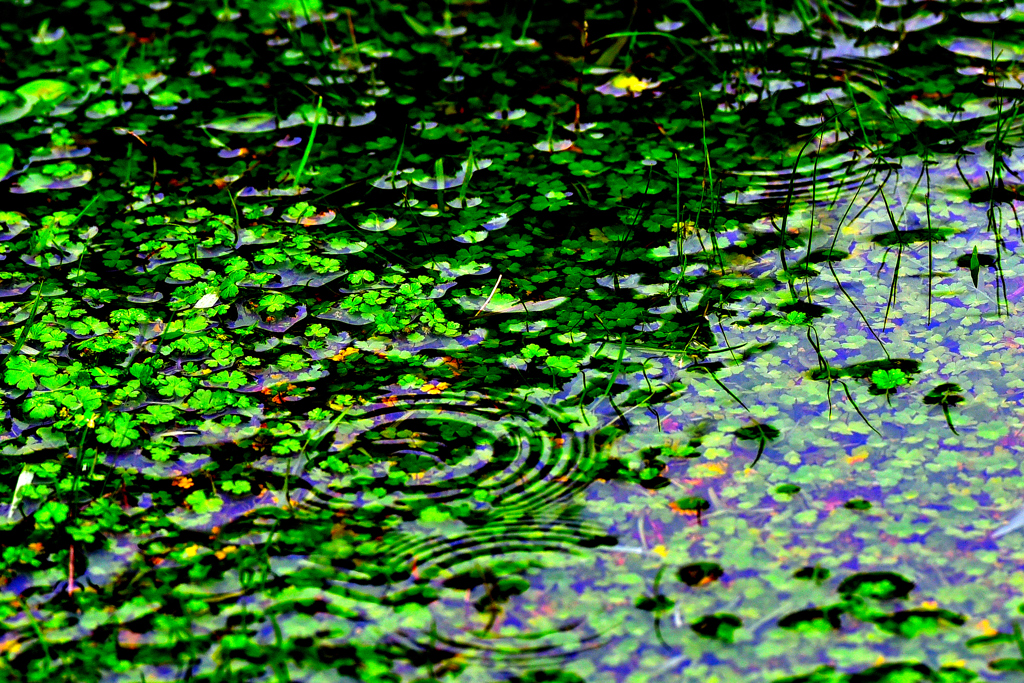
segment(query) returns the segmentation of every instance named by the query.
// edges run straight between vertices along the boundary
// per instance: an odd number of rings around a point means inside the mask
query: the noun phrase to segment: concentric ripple
[[[848,152],[815,159],[805,159],[795,168],[766,171],[748,171],[741,173],[741,177],[749,178],[750,185],[747,190],[727,196],[726,201],[737,204],[796,202],[800,200],[821,202],[830,200],[865,183],[871,176],[880,172],[868,160],[852,152]]]
[[[415,661],[476,660],[475,664],[483,670],[492,669],[497,665],[514,667],[517,671],[528,672],[558,671],[563,668],[565,661],[586,651],[603,647],[607,642],[598,635],[580,627],[580,622],[568,622],[563,626],[544,633],[531,633],[516,637],[493,638],[482,635],[465,634],[455,637],[432,631],[429,639],[401,632],[391,635],[388,641],[401,647],[409,659]],[[437,666],[443,670],[443,663]]]
[[[524,401],[509,402],[490,399],[481,395],[421,394],[392,395],[364,408],[337,427],[329,455],[307,470],[305,478],[319,493],[346,498],[358,507],[361,493],[373,490],[407,506],[417,500],[441,504],[467,505],[478,514],[500,509],[503,519],[519,514],[534,514],[551,505],[567,501],[591,480],[594,467],[595,436],[572,430],[572,418],[556,408]],[[347,464],[338,468],[339,459]]]

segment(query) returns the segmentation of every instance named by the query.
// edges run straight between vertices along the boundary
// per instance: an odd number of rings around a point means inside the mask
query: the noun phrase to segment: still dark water
[[[363,3],[351,8],[286,2],[112,4],[96,2],[11,3],[1,22],[0,195],[0,331],[4,360],[0,636],[3,680],[184,681],[851,682],[1002,680],[1023,669],[1024,537],[1013,517],[1024,501],[1024,376],[1020,196],[1023,5],[894,2],[763,7],[758,3]]]

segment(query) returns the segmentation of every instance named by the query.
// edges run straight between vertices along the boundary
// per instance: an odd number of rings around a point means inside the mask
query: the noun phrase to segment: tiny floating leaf
[[[390,230],[397,225],[397,220],[393,218],[382,218],[376,214],[372,214],[357,225],[360,229],[372,232],[382,232]]]
[[[838,587],[838,592],[847,597],[857,596],[873,598],[879,600],[889,600],[905,598],[915,586],[915,583],[896,573],[884,572],[867,572],[855,574],[843,580]]]
[[[207,309],[213,307],[219,300],[219,293],[207,293],[197,301],[193,308],[198,309]]]
[[[678,572],[679,578],[685,585],[693,587],[706,585],[720,579],[724,574],[724,570],[719,564],[712,562],[698,562],[681,567]]]
[[[690,625],[692,630],[702,636],[729,643],[733,642],[734,632],[742,626],[742,620],[735,615],[724,613],[706,615]]]

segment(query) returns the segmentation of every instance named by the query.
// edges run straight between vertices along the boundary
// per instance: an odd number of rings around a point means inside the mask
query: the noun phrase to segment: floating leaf
[[[219,300],[219,293],[207,293],[198,300],[194,306],[197,309],[207,309],[213,307]]]
[[[4,179],[11,170],[12,170],[14,162],[14,148],[7,144],[0,144],[0,179]]]
[[[804,567],[794,572],[793,576],[798,579],[805,580],[811,580],[817,582],[821,582],[826,580],[831,576],[831,572],[827,568],[816,567]]]
[[[838,587],[838,592],[846,596],[857,596],[885,600],[905,598],[915,586],[914,582],[908,580],[895,572],[872,572],[858,573],[843,580]]]
[[[924,228],[911,230],[896,230],[872,236],[872,242],[887,247],[904,246],[917,243],[938,242],[944,241],[955,231],[947,228]]]
[[[699,562],[682,566],[678,572],[679,579],[687,585],[693,587],[706,585],[718,580],[725,574],[722,567],[716,563],[710,562]]]
[[[937,633],[941,624],[945,623],[960,626],[967,622],[962,615],[943,609],[915,609],[895,612],[894,614],[878,617],[870,620],[883,630],[909,638],[921,635],[933,635]]]
[[[51,190],[58,190],[71,189],[84,186],[92,179],[92,172],[88,169],[76,170],[68,172],[52,173],[29,172],[19,176],[19,182],[9,190],[13,193],[20,194]]]
[[[494,314],[499,314],[533,312],[538,312],[555,308],[566,301],[568,297],[559,297],[537,301],[522,301],[512,294],[499,293],[489,299],[485,297],[463,297],[456,300],[464,309]]]
[[[0,124],[12,122],[21,118],[28,114],[32,109],[32,102],[15,92],[4,91],[0,91]]]
[[[734,615],[726,613],[720,613],[702,617],[690,625],[691,629],[701,636],[729,643],[733,642],[735,631],[742,627],[742,620]]]
[[[845,609],[837,604],[824,608],[811,608],[797,611],[780,618],[777,623],[780,628],[789,629],[805,632],[825,632],[842,629],[841,616],[845,613]]]
[[[357,227],[363,230],[371,232],[382,232],[390,230],[397,226],[397,219],[390,217],[382,217],[376,214],[372,214],[359,223]]]
[[[645,611],[658,612],[662,612],[672,608],[675,603],[665,596],[660,594],[652,596],[642,596],[634,602],[636,608]]]
[[[235,116],[229,116],[218,118],[203,127],[225,132],[248,133],[271,131],[277,128],[276,119],[272,113],[263,112],[261,113],[253,113]]]
[[[569,140],[557,140],[549,139],[534,144],[534,148],[546,152],[559,152],[564,151],[573,146],[573,142]]]
[[[890,369],[879,369],[872,372],[871,379],[872,383],[881,390],[891,390],[909,383],[906,373],[896,367]]]
[[[50,79],[38,79],[21,86],[15,91],[32,105],[32,112],[36,114],[47,113],[54,107],[69,96],[75,90],[74,86],[66,82]]]

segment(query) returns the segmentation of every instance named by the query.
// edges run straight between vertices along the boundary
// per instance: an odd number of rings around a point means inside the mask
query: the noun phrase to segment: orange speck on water
[[[351,347],[347,347],[334,356],[331,357],[331,360],[339,361],[346,360],[351,356],[358,353],[358,349]]]
[[[225,547],[221,550],[215,552],[215,557],[222,560],[226,558],[227,555],[236,551],[238,546],[230,545]]]
[[[851,465],[856,463],[861,462],[867,459],[867,453],[860,453],[862,454],[852,455],[846,458],[846,462]]]
[[[678,514],[688,516],[698,516],[698,511],[691,509],[683,509],[678,506],[675,502],[671,502],[668,507],[672,510]]]
[[[451,357],[446,356],[442,358],[442,359],[446,366],[448,366],[452,372],[453,376],[458,376],[461,374],[460,369],[462,364],[457,360]]]
[[[192,478],[183,476],[176,478],[172,481],[172,485],[180,487],[184,489],[188,489],[193,487],[194,483]]]
[[[978,630],[982,632],[985,636],[991,636],[995,635],[999,633],[999,631],[993,627],[990,623],[988,619],[982,619],[977,625]]]
[[[118,645],[127,649],[138,649],[141,641],[141,635],[132,631],[126,629],[119,631],[118,638]]]
[[[35,552],[41,552],[43,549],[43,544],[39,542],[29,543],[28,547]]]

